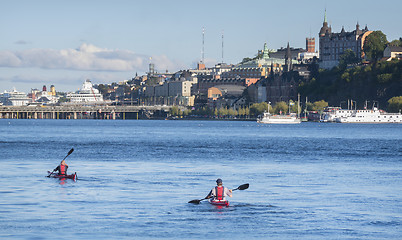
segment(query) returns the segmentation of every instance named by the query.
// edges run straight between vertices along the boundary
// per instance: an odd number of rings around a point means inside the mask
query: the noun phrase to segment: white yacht
[[[282,115],[272,115],[268,112],[264,112],[264,114],[260,117],[257,120],[258,123],[273,124],[297,124],[301,123],[301,119],[296,117],[298,116],[296,114]]]
[[[81,89],[77,91],[74,93],[68,93],[66,97],[69,99],[71,103],[96,103],[103,102],[103,97],[99,90],[94,88],[90,80],[88,78],[83,84]]]

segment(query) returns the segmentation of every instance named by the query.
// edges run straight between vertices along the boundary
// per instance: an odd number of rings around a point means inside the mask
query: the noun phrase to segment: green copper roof
[[[263,58],[265,60],[269,59],[269,50],[266,43],[264,43]]]

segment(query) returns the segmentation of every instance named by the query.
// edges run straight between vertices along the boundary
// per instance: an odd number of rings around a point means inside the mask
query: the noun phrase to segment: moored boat
[[[301,119],[299,118],[297,118],[296,114],[282,115],[272,115],[268,112],[264,112],[264,114],[260,117],[257,120],[258,123],[273,124],[297,124],[301,123]]]
[[[74,174],[66,175],[60,175],[56,173],[51,173],[53,172],[48,171],[48,177],[63,179],[71,179],[75,181],[77,180],[77,176],[76,171]]]
[[[369,109],[359,110],[353,110],[351,114],[348,116],[344,116],[334,119],[339,123],[402,123],[402,114],[400,113],[387,113],[375,107],[372,108],[374,109],[368,110]]]
[[[272,115],[269,110],[269,109],[271,102],[268,102],[268,110],[264,112],[262,116],[261,115],[257,118],[257,122],[259,123],[270,124],[300,124],[301,122],[300,116],[299,116],[295,113],[290,113],[290,106],[295,104],[289,100],[289,114],[283,115]],[[298,98],[297,111],[299,113],[300,94],[298,94]]]
[[[208,200],[210,204],[218,206],[224,206],[228,207],[229,205],[229,201],[225,200],[218,200],[210,199]]]

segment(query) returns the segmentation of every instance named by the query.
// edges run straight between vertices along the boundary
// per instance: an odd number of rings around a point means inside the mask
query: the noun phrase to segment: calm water
[[[251,122],[175,121],[17,120],[1,119],[0,127],[0,239],[7,239],[74,239],[145,239],[160,238],[183,239],[246,239],[402,239],[402,125],[368,125],[303,123],[299,125],[263,125]],[[203,202],[198,205],[188,204],[189,200],[203,198],[215,184],[217,177],[222,178],[225,186],[233,188],[245,183],[250,183],[250,188],[243,191],[235,191],[229,208],[218,208]],[[46,178],[47,171],[55,168],[73,146],[75,150],[67,159],[70,173],[77,172],[79,178],[77,182]]]

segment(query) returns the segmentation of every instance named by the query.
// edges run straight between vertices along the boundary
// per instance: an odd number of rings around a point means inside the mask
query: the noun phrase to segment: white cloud
[[[48,49],[31,49],[19,51],[0,51],[0,67],[25,68],[57,69],[87,71],[132,71],[145,72],[148,70],[149,56],[140,54],[127,50],[110,49],[100,48],[91,44],[84,43],[77,49],[64,49],[60,50]],[[160,71],[168,69],[172,71],[185,67],[183,64],[170,60],[166,55],[159,55],[157,56],[152,56],[152,60],[155,65],[156,69],[164,69]]]

